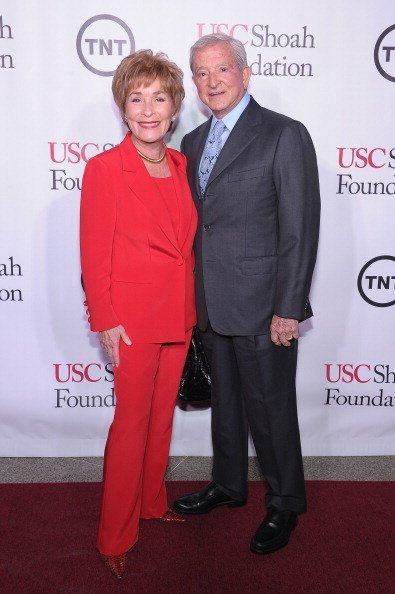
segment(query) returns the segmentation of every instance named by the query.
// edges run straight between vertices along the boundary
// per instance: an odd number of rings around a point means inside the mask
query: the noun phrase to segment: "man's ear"
[[[251,75],[251,68],[248,66],[247,66],[243,68],[242,75],[244,88],[247,90]]]

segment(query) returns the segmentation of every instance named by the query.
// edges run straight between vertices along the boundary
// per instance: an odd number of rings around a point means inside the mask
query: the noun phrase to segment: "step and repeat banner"
[[[284,0],[280,4],[261,0],[192,2],[151,0],[146,6],[129,0],[96,0],[57,2],[50,0],[3,0],[0,12],[1,215],[0,266],[1,373],[0,456],[101,456],[114,409],[113,371],[99,348],[97,335],[89,331],[80,281],[79,246],[79,203],[82,174],[89,158],[119,143],[126,133],[111,94],[112,73],[122,58],[138,49],[149,48],[167,53],[185,72],[186,101],[169,145],[178,149],[183,135],[204,121],[208,114],[197,99],[188,65],[189,47],[203,34],[220,31],[242,40],[252,69],[250,92],[260,104],[304,122],[312,135],[318,155],[322,200],[322,224],[318,258],[311,295],[315,316],[303,324],[298,372],[298,403],[304,455],[384,455],[392,453],[391,432],[395,402],[395,120],[395,5],[393,0]],[[176,408],[171,453],[175,455],[211,455],[210,408],[184,410]]]

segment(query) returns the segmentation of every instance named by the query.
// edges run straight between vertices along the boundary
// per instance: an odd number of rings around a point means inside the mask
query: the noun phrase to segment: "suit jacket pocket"
[[[277,256],[266,256],[255,258],[246,258],[241,261],[241,268],[242,274],[249,276],[250,275],[259,275],[270,274],[275,275],[277,270]]]
[[[228,181],[231,182],[241,181],[255,178],[262,177],[266,174],[267,168],[266,166],[259,166],[261,167],[246,170],[238,171],[232,171],[228,173]]]

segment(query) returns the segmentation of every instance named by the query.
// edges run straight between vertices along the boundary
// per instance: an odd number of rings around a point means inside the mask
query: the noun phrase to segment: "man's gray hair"
[[[208,46],[213,45],[219,42],[225,42],[229,44],[233,50],[236,63],[239,66],[240,70],[248,66],[246,52],[243,44],[239,40],[222,33],[215,33],[206,35],[197,40],[190,50],[190,68],[193,73],[193,65],[194,57],[197,51]]]

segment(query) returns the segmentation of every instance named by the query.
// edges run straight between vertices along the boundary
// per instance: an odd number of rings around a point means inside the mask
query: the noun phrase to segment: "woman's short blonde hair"
[[[124,117],[126,100],[131,90],[136,88],[142,85],[147,86],[158,78],[163,86],[163,90],[170,96],[175,108],[175,112],[178,112],[185,95],[183,84],[183,72],[175,63],[170,61],[164,53],[160,52],[153,54],[152,50],[140,50],[122,59],[114,75],[112,85],[112,90],[115,102]]]

